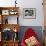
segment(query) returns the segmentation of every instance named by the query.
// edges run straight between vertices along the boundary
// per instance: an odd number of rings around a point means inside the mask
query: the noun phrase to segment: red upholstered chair
[[[25,33],[23,38],[22,39],[21,46],[27,46],[27,42],[26,44],[25,40],[31,38],[32,36],[36,38],[37,42],[34,46],[41,46],[41,45],[38,40],[37,37],[37,36],[33,29],[32,28],[28,28]],[[32,46],[34,45],[30,45],[28,46]]]

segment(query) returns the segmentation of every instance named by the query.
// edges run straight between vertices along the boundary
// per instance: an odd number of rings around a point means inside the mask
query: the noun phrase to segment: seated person
[[[22,46],[41,46],[40,42],[38,41],[36,33],[34,32],[32,28],[28,28],[30,29],[26,29],[28,30],[26,31],[21,43]]]

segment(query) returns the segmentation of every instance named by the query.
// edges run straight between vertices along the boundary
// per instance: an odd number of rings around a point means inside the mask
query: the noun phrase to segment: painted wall
[[[0,6],[3,7],[7,7],[14,6],[15,5],[14,1],[16,0],[0,0]]]
[[[17,6],[21,7],[20,8],[19,12],[20,10],[19,14],[20,12],[19,16],[20,14],[19,19],[19,24],[22,26],[43,26],[44,22],[43,24],[43,16],[44,18],[43,13],[43,9],[42,2],[44,1],[40,0],[17,0],[17,4],[18,2]],[[23,8],[36,8],[36,19],[24,19],[23,16]],[[15,5],[14,1],[16,0],[8,0],[10,1],[6,0],[0,0],[0,6],[2,7],[6,6],[5,7],[9,6],[7,7],[11,6],[15,6]]]
[[[21,1],[20,0],[21,4],[21,8],[19,9],[21,9],[20,13],[21,11],[20,16],[20,25],[25,26],[43,26],[44,22],[43,24],[43,16],[44,18],[43,13],[43,9],[42,2],[44,1],[40,0],[24,0],[23,2]],[[36,19],[24,19],[23,16],[23,8],[36,8]]]

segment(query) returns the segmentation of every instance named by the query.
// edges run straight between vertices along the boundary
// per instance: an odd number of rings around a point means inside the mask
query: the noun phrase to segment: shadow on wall
[[[20,29],[19,33],[19,37],[20,43],[22,39],[26,30],[29,28],[31,28],[35,31],[40,42],[43,43],[43,31],[41,26],[31,26],[33,27],[29,26],[21,26]]]

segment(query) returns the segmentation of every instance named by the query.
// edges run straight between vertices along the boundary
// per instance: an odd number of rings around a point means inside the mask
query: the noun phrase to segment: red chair
[[[21,46],[27,46],[27,43],[26,45],[25,40],[33,36],[37,39],[37,35],[36,34],[32,28],[28,28],[25,33],[23,38],[22,39]],[[34,46],[41,46],[41,45],[38,40],[36,41],[38,41],[36,45]]]

